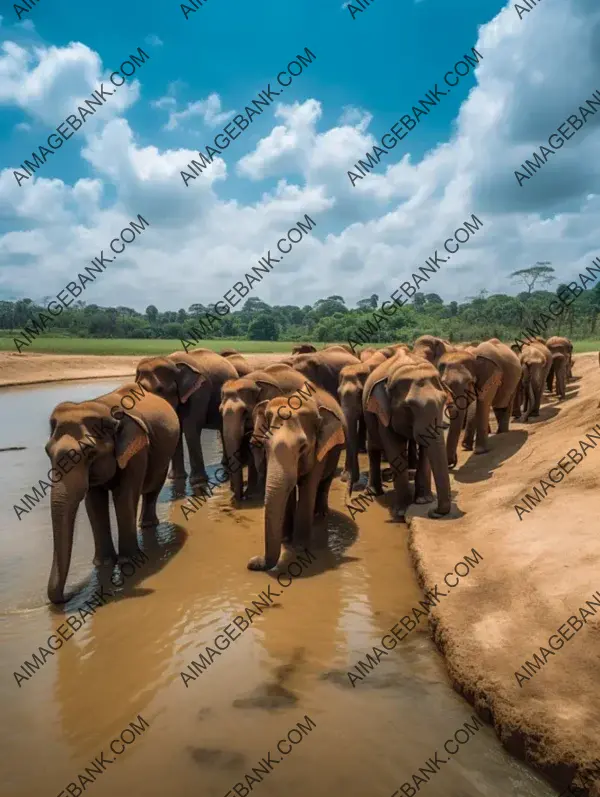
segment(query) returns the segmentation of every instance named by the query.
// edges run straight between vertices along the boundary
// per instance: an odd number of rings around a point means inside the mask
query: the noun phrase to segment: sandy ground
[[[66,355],[21,353],[0,351],[0,387],[47,382],[119,377],[133,378],[138,363],[142,356],[104,355]],[[244,355],[257,367],[276,361],[286,355],[274,354]]]
[[[455,503],[451,518],[435,522],[425,518],[427,507],[412,506],[409,520],[411,549],[421,583],[429,590],[437,583],[442,590],[444,575],[473,547],[484,559],[431,611],[434,639],[445,656],[454,687],[476,706],[484,718],[493,723],[503,745],[538,768],[562,791],[575,777],[590,779],[594,761],[600,762],[600,615],[582,615],[587,623],[578,627],[579,611],[600,587],[598,527],[600,512],[600,450],[586,450],[586,457],[556,486],[520,520],[514,508],[549,472],[599,422],[600,372],[596,353],[577,356],[573,373],[578,379],[569,384],[567,401],[556,407],[556,398],[545,398],[540,417],[527,424],[513,423],[508,435],[491,437],[492,451],[478,457],[459,449],[459,465],[453,477]],[[554,655],[545,654],[547,662],[519,684],[515,675],[536,652],[543,662],[540,646],[549,648],[548,639],[575,614],[577,633],[562,629],[569,639]],[[591,783],[588,794],[598,797],[600,787]]]

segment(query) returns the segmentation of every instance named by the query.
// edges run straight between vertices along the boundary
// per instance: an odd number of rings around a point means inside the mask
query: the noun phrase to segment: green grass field
[[[22,353],[40,353],[98,355],[147,355],[167,353],[182,349],[181,341],[177,339],[112,339],[55,337],[38,337],[32,344],[22,349]],[[231,347],[243,353],[289,353],[295,343],[282,341],[257,341],[218,339],[195,342],[193,347],[203,347],[218,351]],[[0,351],[16,351],[13,339],[8,337],[0,337]],[[318,349],[325,344],[314,344]]]
[[[23,349],[23,353],[35,352],[40,353],[95,355],[124,355],[141,356],[174,352],[182,347],[179,339],[168,340],[158,339],[85,339],[62,337],[39,337],[29,346]],[[233,348],[243,353],[289,353],[295,343],[284,341],[257,341],[219,339],[200,341],[194,347],[203,347],[218,351],[227,348]],[[581,353],[600,350],[600,340],[574,341],[574,352]],[[13,339],[8,337],[0,337],[0,351],[15,351]],[[314,343],[317,350],[326,344]],[[386,344],[371,344],[378,347]]]

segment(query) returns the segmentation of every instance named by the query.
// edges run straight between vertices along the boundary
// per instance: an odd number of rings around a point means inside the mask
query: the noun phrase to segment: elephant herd
[[[291,354],[258,369],[234,349],[217,353],[203,348],[140,360],[134,382],[90,401],[61,403],[52,411],[47,452],[53,467],[63,467],[64,478],[51,485],[51,509],[54,549],[47,596],[54,603],[62,603],[72,552],[75,515],[84,499],[95,543],[94,565],[109,565],[129,559],[137,554],[138,499],[143,498],[140,526],[157,525],[156,500],[167,478],[185,482],[184,439],[189,453],[190,485],[199,490],[208,480],[201,444],[202,429],[219,430],[223,445],[223,467],[237,503],[247,497],[264,498],[265,551],[248,562],[249,570],[271,570],[278,562],[283,541],[305,545],[310,537],[314,517],[328,513],[328,495],[343,449],[347,453],[342,477],[348,484],[348,499],[360,480],[358,453],[366,448],[369,465],[368,490],[382,495],[381,458],[392,466],[394,486],[393,517],[401,521],[410,503],[432,503],[431,473],[435,483],[438,504],[428,512],[433,519],[449,514],[451,507],[449,471],[457,462],[457,445],[464,428],[463,448],[480,453],[488,450],[489,410],[493,408],[499,432],[507,432],[511,415],[524,421],[538,413],[545,384],[564,399],[566,380],[571,376],[572,344],[566,338],[534,339],[514,351],[495,338],[478,344],[456,344],[428,335],[418,338],[411,348],[402,343],[380,349],[366,348],[358,356],[345,346],[332,344],[317,352],[311,344],[296,345]],[[118,556],[112,543],[108,493],[112,493],[118,529]],[[129,409],[123,398],[133,395],[139,398]],[[409,485],[409,468],[414,469],[414,492]],[[393,467],[401,459],[406,467]]]

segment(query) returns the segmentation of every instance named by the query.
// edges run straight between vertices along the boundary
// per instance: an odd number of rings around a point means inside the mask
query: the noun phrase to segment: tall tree
[[[510,278],[513,278],[520,282],[524,283],[528,289],[528,294],[531,294],[537,282],[542,285],[546,285],[555,280],[554,273],[555,269],[551,265],[550,261],[538,261],[535,265],[530,268],[518,270],[510,274]]]

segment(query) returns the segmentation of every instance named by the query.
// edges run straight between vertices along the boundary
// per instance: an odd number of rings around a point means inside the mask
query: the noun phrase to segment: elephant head
[[[48,598],[54,603],[64,602],[64,588],[71,560],[75,519],[78,508],[89,488],[105,484],[115,477],[118,471],[126,468],[131,458],[149,445],[149,431],[143,420],[135,414],[119,409],[119,418],[113,417],[109,407],[98,401],[86,401],[81,403],[65,402],[58,404],[50,416],[50,437],[45,448],[52,463],[52,469],[63,476],[52,483],[51,492],[51,511],[54,545],[52,566],[48,584]]]
[[[141,359],[137,367],[135,381],[148,391],[162,397],[176,409],[187,402],[192,394],[208,382],[207,378],[201,371],[196,361],[184,352],[177,352],[167,357],[154,357]]]
[[[336,446],[345,445],[344,421],[341,415],[312,398],[306,399],[298,410],[291,410],[286,398],[282,396],[258,403],[254,410],[254,446],[264,445],[267,463],[265,502],[265,556],[249,562],[250,569],[269,569],[275,566],[279,558],[286,511],[289,499],[299,479],[310,473],[318,462],[322,462],[328,453]],[[265,428],[270,431],[265,435]]]
[[[457,463],[457,447],[461,431],[464,425],[467,408],[472,401],[476,400],[477,395],[476,386],[477,377],[476,368],[476,359],[470,352],[463,350],[456,350],[447,353],[442,356],[438,364],[441,382],[448,395],[448,405],[445,411],[450,421],[450,428],[448,433],[446,446],[447,452],[447,459],[449,467],[454,467]]]
[[[438,499],[438,507],[430,512],[431,518],[447,514],[451,508],[449,476],[446,452],[442,431],[442,414],[447,401],[447,395],[435,366],[425,360],[399,352],[396,356],[375,370],[367,382],[363,397],[363,405],[366,410],[376,415],[380,424],[391,429],[402,438],[415,441],[425,447],[434,476]]]
[[[428,335],[420,336],[414,343],[413,348],[413,354],[421,357],[436,365],[446,350],[446,345],[440,338]]]
[[[272,398],[281,394],[281,389],[277,383],[269,374],[255,371],[252,376],[229,380],[222,385],[220,409],[223,420],[223,436],[226,455],[231,463],[239,454],[245,438],[252,430],[252,420],[254,408],[259,401]],[[243,473],[241,468],[231,468],[231,486],[234,496],[238,501],[243,499]]]
[[[349,471],[351,484],[359,480],[360,476],[358,457],[359,442],[358,438],[359,432],[359,422],[363,414],[362,399],[365,382],[372,369],[366,362],[360,364],[345,366],[340,373],[340,381],[338,392],[340,404],[346,420],[347,428],[347,456],[346,467]]]
[[[318,351],[312,344],[302,343],[304,344],[298,344],[292,348],[292,355],[298,354],[311,353]]]
[[[328,392],[337,401],[339,374],[343,367],[361,362],[356,356],[346,351],[341,347],[331,348],[314,353],[297,355],[294,359],[294,368],[315,384]]]

